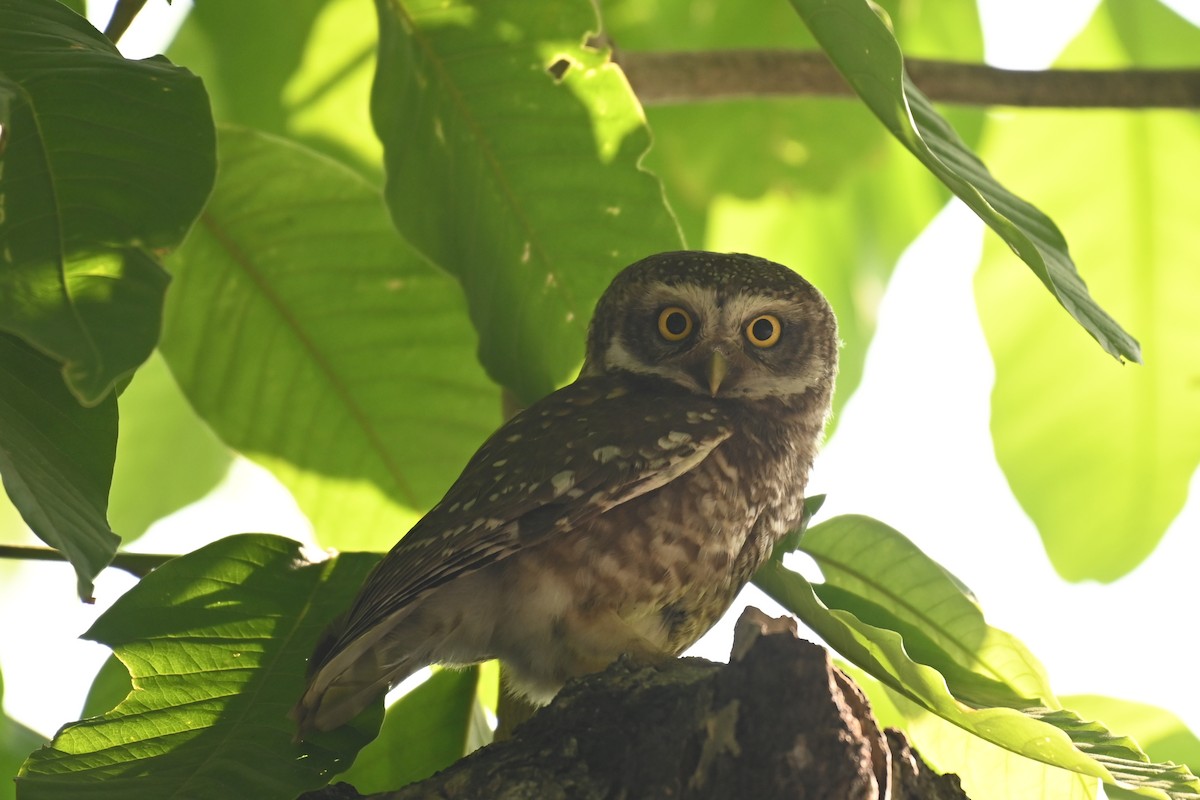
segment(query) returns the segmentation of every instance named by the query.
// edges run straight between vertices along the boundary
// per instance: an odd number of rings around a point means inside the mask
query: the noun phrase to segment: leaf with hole
[[[527,405],[573,377],[582,361],[584,334],[596,300],[618,269],[654,252],[679,249],[682,242],[657,180],[638,166],[650,142],[640,107],[609,53],[584,43],[599,27],[594,5],[584,0],[563,0],[550,6],[531,0],[503,4],[429,0],[379,0],[380,51],[372,102],[373,118],[385,151],[386,196],[396,227],[426,257],[461,280],[479,336],[479,358],[490,375]]]

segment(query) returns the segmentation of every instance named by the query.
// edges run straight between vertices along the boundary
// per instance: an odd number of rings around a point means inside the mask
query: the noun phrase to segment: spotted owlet
[[[500,658],[513,690],[537,702],[547,702],[568,678],[601,669],[621,654],[652,660],[678,655],[712,627],[784,533],[801,521],[805,484],[830,408],[838,348],[835,317],[821,293],[789,268],[754,256],[685,251],[654,255],[625,268],[602,295],[589,328],[586,357],[580,378],[517,414],[483,444],[445,496],[387,555],[366,580],[348,613],[332,624],[311,658],[307,688],[293,712],[302,733],[341,726],[387,689],[431,662],[460,665]]]

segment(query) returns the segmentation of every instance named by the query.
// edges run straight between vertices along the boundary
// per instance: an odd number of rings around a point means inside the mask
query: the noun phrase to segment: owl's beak
[[[709,361],[707,371],[708,382],[711,395],[715,397],[728,371],[728,361],[719,350],[714,350]]]

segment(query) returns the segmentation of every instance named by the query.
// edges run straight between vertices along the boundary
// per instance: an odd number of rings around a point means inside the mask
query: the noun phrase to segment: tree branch
[[[121,38],[145,4],[146,0],[116,0],[112,14],[104,32],[105,36],[115,45]]]
[[[486,746],[429,779],[397,790],[368,796],[368,800],[470,800],[502,797],[511,800],[602,800],[615,797],[671,797],[680,800],[724,800],[728,798],[827,797],[873,800],[967,800],[956,777],[932,772],[897,731],[881,731],[861,690],[833,664],[825,649],[795,638],[795,622],[789,618],[774,620],[750,608],[738,623],[731,663],[725,666],[698,659],[682,659],[647,667],[622,658],[605,671],[568,684],[556,699],[516,730],[510,740]],[[360,800],[361,794],[345,783],[302,795],[301,800]]]
[[[975,64],[909,58],[904,61],[912,81],[933,101],[965,105],[1084,108],[1200,108],[1200,69],[1051,70],[1039,71],[1017,71]],[[817,51],[747,50],[726,50],[703,52],[614,52],[615,61],[621,66],[642,103],[653,105],[780,96],[853,96],[852,90],[824,53]]]
[[[109,566],[124,570],[139,578],[143,577],[151,571],[176,556],[163,554],[149,554],[122,552],[115,555]],[[44,547],[9,545],[0,545],[0,558],[37,561],[48,561],[67,562],[66,557],[60,551]]]

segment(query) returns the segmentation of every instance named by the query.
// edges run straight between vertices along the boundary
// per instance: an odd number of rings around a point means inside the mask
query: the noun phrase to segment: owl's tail
[[[297,741],[316,731],[330,731],[347,723],[390,688],[430,663],[428,646],[413,650],[399,645],[408,637],[397,636],[407,625],[390,620],[375,626],[334,652],[329,652],[340,631],[340,620],[329,627],[311,660],[317,666],[310,673],[307,688],[289,715],[298,725]]]

